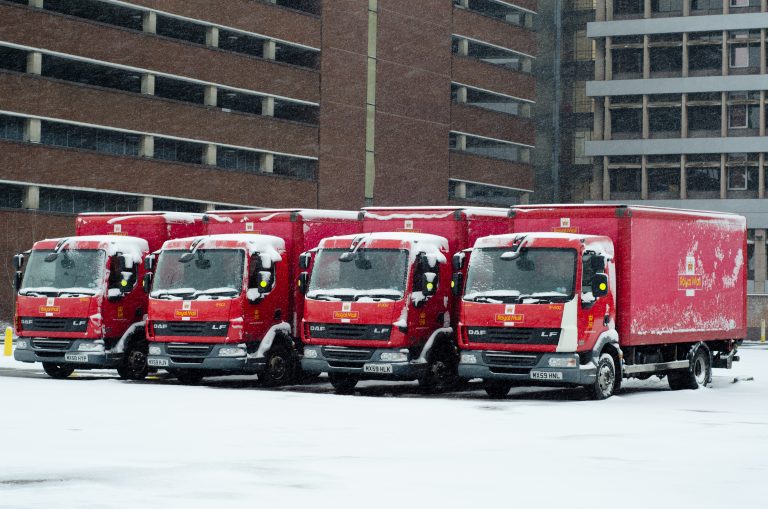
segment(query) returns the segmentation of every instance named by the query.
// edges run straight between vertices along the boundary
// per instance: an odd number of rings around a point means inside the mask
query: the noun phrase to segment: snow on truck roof
[[[359,212],[355,211],[335,210],[307,209],[245,209],[243,210],[234,210],[220,211],[217,213],[206,213],[204,217],[220,222],[233,223],[234,219],[231,215],[241,216],[238,222],[244,222],[253,220],[268,221],[281,214],[295,214],[305,220],[330,219],[353,220],[357,220]],[[254,216],[249,219],[248,215]]]
[[[516,238],[526,237],[530,239],[559,239],[567,241],[576,241],[596,239],[605,239],[605,236],[554,232],[553,232],[516,232],[518,233],[494,235],[478,238],[475,243],[474,247],[478,248],[487,247],[505,247],[512,244]]]
[[[382,240],[387,241],[396,241],[412,243],[415,247],[424,248],[426,250],[439,252],[448,251],[448,241],[443,237],[431,234],[406,232],[373,232],[375,233],[352,234],[340,236],[330,237],[323,239],[323,246],[326,242],[343,241],[347,241],[351,244],[353,240],[358,238],[362,239],[363,247],[365,242]]]
[[[146,240],[141,238],[128,236],[102,235],[92,235],[88,236],[78,236],[49,239],[42,240],[35,243],[35,249],[41,249],[47,244],[52,244],[50,248],[54,247],[63,240],[65,241],[64,247],[72,249],[93,249],[92,244],[96,244],[98,249],[104,249],[108,256],[112,256],[119,252],[126,255],[130,255],[135,261],[141,261],[142,253],[148,251],[148,244]]]
[[[257,253],[264,255],[269,255],[273,261],[279,261],[282,259],[278,251],[285,251],[285,245],[284,240],[276,236],[259,234],[216,234],[204,236],[190,237],[168,240],[163,244],[162,249],[182,249],[187,248],[196,240],[200,239],[197,249],[217,249],[230,248],[232,243],[236,244],[247,249],[250,255]]]
[[[588,204],[552,204],[530,205],[521,205],[512,207],[512,212],[537,212],[551,210],[566,210],[570,209],[582,211],[590,209],[599,209],[603,210],[618,209],[641,212],[688,215],[689,216],[698,216],[702,218],[726,218],[730,219],[743,218],[740,214],[729,212],[710,211],[680,208],[643,205],[609,204],[603,203],[598,203]]]
[[[168,223],[193,223],[201,219],[204,214],[194,213],[168,212],[156,211],[154,212],[144,212],[140,213],[134,212],[124,212],[110,213],[98,212],[82,213],[78,214],[78,220],[83,220],[101,217],[110,217],[107,223],[111,224],[128,221],[133,221],[143,219],[151,219],[155,220],[160,219]]]
[[[467,217],[508,217],[511,209],[505,208],[481,207],[456,207],[434,206],[424,206],[422,207],[366,207],[362,209],[366,218],[381,219],[439,219],[448,218],[458,212],[464,213]]]

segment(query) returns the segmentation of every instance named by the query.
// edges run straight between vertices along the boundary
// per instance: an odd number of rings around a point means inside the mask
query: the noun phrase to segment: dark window
[[[720,167],[708,167],[706,168],[687,168],[687,187],[689,191],[715,191],[719,192],[720,188]]]
[[[101,65],[61,58],[49,55],[43,55],[42,62],[42,75],[47,77],[108,88],[117,89],[137,93],[141,91],[141,76],[134,72]]]
[[[650,54],[650,72],[671,72],[682,73],[682,47],[678,46],[676,47],[653,47],[649,48]]]
[[[475,41],[469,40],[465,43],[467,46],[467,57],[475,59],[491,64],[507,68],[512,70],[530,73],[532,69],[533,59],[527,56],[511,51]],[[459,37],[453,37],[452,47],[453,53],[460,53],[460,48],[462,44]]]
[[[466,135],[462,135],[455,133],[450,133],[449,138],[449,148],[466,152],[477,155],[516,162],[522,162],[526,163],[530,161],[530,148],[512,143]],[[461,146],[462,136],[464,145],[465,146]]]
[[[93,0],[44,0],[44,9],[108,24],[136,30],[142,30],[143,20],[143,16],[141,11],[120,6],[109,3]]]
[[[613,72],[617,74],[626,73],[643,73],[643,50],[639,48],[618,48],[612,50],[612,58]]]
[[[688,49],[689,51],[689,70],[693,71],[714,70],[719,71],[722,67],[722,49],[720,45],[690,45]]]
[[[651,9],[653,13],[678,13],[682,11],[682,0],[651,0]]]
[[[485,204],[494,205],[506,206],[518,204],[520,200],[521,192],[517,190],[501,187],[453,181],[449,181],[449,199],[464,200]]]
[[[314,160],[285,156],[275,155],[273,169],[275,174],[292,177],[304,180],[314,180],[318,161]]]
[[[266,39],[261,38],[226,30],[220,30],[219,35],[219,48],[224,50],[236,52],[258,57],[263,57],[263,47]]]
[[[451,89],[452,97],[453,101],[498,112],[519,116],[530,117],[531,103],[505,96],[461,86],[456,84],[452,84]],[[466,89],[466,102],[460,101],[458,95],[461,88]]]
[[[514,25],[530,27],[533,21],[532,14],[528,12],[510,5],[500,3],[490,0],[468,0],[468,9],[486,16],[492,17]],[[461,0],[454,0],[454,4],[461,5]]]
[[[285,7],[310,13],[311,14],[320,15],[320,0],[275,0],[275,4]]]
[[[689,0],[691,3],[691,11],[710,11],[701,14],[711,14],[722,13],[723,0]]]
[[[0,184],[0,207],[5,208],[12,208],[17,209],[22,207],[23,193],[23,188],[24,187],[6,184]]]
[[[263,97],[251,94],[246,94],[224,89],[220,89],[218,92],[217,104],[219,108],[260,115],[262,112],[262,105]]]
[[[638,168],[614,168],[609,170],[610,184],[610,189],[612,193],[641,193],[641,170]]]
[[[160,211],[196,213],[203,211],[203,204],[201,203],[159,198],[153,198],[153,209]]]
[[[689,136],[695,131],[720,131],[721,127],[721,107],[719,106],[688,106],[688,122]]]
[[[652,196],[652,198],[674,198],[679,196],[680,188],[680,172],[679,168],[650,168],[647,170],[648,178],[648,187],[649,193],[654,194],[663,196]]]
[[[318,124],[319,108],[316,106],[280,100],[275,100],[274,109],[274,117],[277,118],[312,124]]]
[[[156,137],[154,140],[154,158],[162,160],[184,162],[182,163],[201,164],[204,148],[202,144],[177,140]]]
[[[319,52],[317,51],[280,43],[276,44],[275,60],[279,62],[315,69],[319,69]]]
[[[246,172],[261,172],[261,164],[262,154],[258,152],[237,149],[224,147],[219,147],[217,151],[217,157],[216,166],[221,168]]]
[[[614,15],[622,16],[623,15],[634,15],[643,14],[644,8],[644,2],[641,0],[614,0],[613,9]]]
[[[205,87],[199,84],[187,82],[175,79],[157,76],[155,82],[155,95],[159,97],[188,102],[202,104],[204,101],[204,95]]]
[[[671,108],[657,108],[648,108],[649,122],[649,129],[651,133],[656,132],[672,132],[679,133],[681,128],[681,111],[679,107]]]
[[[642,110],[637,108],[631,109],[611,109],[611,128],[612,132],[621,133],[636,133],[641,131],[642,127]]]
[[[41,140],[43,144],[96,151],[109,154],[127,155],[138,156],[139,148],[139,136],[125,133],[109,131],[102,129],[93,128],[46,121],[41,121]]]
[[[4,47],[0,47],[0,69],[4,69],[19,72],[25,72],[26,70],[27,52],[13,48]]]
[[[205,44],[206,40],[206,27],[202,25],[179,19],[160,15],[157,16],[156,33],[162,36],[183,40],[198,44]]]
[[[15,117],[3,115],[0,115],[0,139],[15,140],[23,141],[24,125],[24,119],[19,117]]]
[[[115,194],[110,194],[68,190],[64,189],[40,188],[40,210],[46,211],[68,213],[93,212],[117,212],[134,211],[138,209],[138,198],[134,196],[126,196]]]

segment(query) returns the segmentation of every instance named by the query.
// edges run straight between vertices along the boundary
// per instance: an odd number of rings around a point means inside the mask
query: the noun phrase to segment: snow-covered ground
[[[630,382],[621,395],[602,402],[585,401],[578,390],[514,390],[505,401],[488,400],[479,389],[442,396],[420,396],[413,387],[366,382],[360,396],[336,396],[325,383],[278,390],[260,390],[253,382],[218,379],[198,387],[181,386],[172,381],[123,382],[108,372],[83,373],[63,382],[46,378],[37,365],[23,365],[0,356],[0,508],[294,508],[435,508],[501,507],[744,508],[768,508],[768,346],[752,344],[744,347],[734,370],[716,370],[712,388],[674,393],[661,381]]]

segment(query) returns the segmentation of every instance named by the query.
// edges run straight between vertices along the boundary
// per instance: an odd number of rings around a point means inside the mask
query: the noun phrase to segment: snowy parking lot
[[[422,395],[414,384],[363,383],[355,396],[337,396],[323,379],[315,384],[266,391],[249,379],[211,379],[198,386],[179,386],[174,379],[122,382],[111,372],[77,372],[70,380],[49,380],[38,365],[21,364],[0,356],[0,508],[228,508],[251,507],[460,508],[471,507],[630,507],[765,508],[768,476],[768,345],[746,344],[733,370],[715,370],[712,387],[695,391],[671,392],[664,380],[629,381],[620,395],[603,402],[586,401],[580,389],[513,389],[506,400],[489,400],[480,388],[438,396]]]

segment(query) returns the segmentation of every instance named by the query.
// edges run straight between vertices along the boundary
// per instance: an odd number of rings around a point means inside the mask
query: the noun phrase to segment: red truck
[[[266,385],[274,386],[293,382],[298,372],[301,347],[297,326],[302,320],[304,297],[294,283],[298,275],[298,257],[301,252],[315,248],[323,237],[359,232],[361,227],[357,212],[300,209],[256,210],[219,212],[205,216],[207,235],[169,241],[161,249],[151,284],[147,330],[149,342],[148,366],[167,369],[183,383],[196,383],[206,376],[232,374],[257,374]]]
[[[315,253],[307,253],[302,257],[303,267],[307,269],[313,256],[311,276],[305,271],[300,278],[300,286],[307,292],[302,330],[304,349],[302,368],[309,373],[328,372],[332,384],[338,392],[351,392],[360,379],[417,380],[428,389],[439,390],[448,386],[455,380],[458,355],[453,334],[456,312],[449,286],[452,269],[446,259],[452,253],[470,246],[478,237],[510,231],[509,209],[445,207],[418,207],[414,208],[364,208],[362,234],[332,237],[322,241]]]
[[[619,389],[623,377],[666,376],[672,389],[694,389],[711,381],[711,367],[731,367],[739,343],[746,335],[746,221],[739,215],[636,206],[599,205],[567,206],[514,207],[514,234],[479,238],[469,253],[465,285],[460,271],[452,279],[457,292],[464,286],[460,307],[458,338],[461,351],[458,372],[463,378],[481,378],[490,397],[504,397],[513,385],[543,384],[586,387],[594,399],[606,399]],[[465,253],[454,255],[454,270],[463,269]]]
[[[148,213],[88,213],[79,215],[76,220],[76,236],[35,242],[31,251],[13,257],[16,269],[15,286],[17,291],[15,325],[18,338],[14,355],[15,359],[24,362],[42,362],[45,373],[54,378],[66,378],[76,369],[116,368],[122,378],[141,379],[147,374],[144,318],[147,308],[147,298],[140,288],[144,272],[142,263],[149,252],[159,248],[168,238],[193,235],[202,231],[202,216],[194,214],[152,212]],[[25,270],[21,272],[26,255],[28,259]]]

